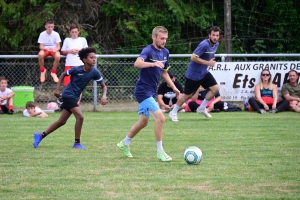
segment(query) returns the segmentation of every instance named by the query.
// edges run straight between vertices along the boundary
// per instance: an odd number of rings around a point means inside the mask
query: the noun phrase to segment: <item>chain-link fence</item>
[[[99,58],[97,62],[97,67],[100,71],[104,79],[108,89],[107,99],[109,103],[105,106],[96,106],[97,110],[104,111],[133,111],[137,110],[137,103],[134,96],[134,87],[140,71],[132,65],[136,59],[136,58]],[[56,102],[56,98],[54,95],[56,84],[50,75],[53,61],[50,57],[45,59],[45,66],[47,70],[46,81],[43,83],[40,82],[40,72],[37,58],[23,59],[25,58],[20,58],[16,59],[0,59],[0,76],[6,76],[9,81],[9,87],[13,88],[17,88],[20,86],[29,86],[34,88],[33,94],[35,103],[46,110],[46,105],[50,102]],[[93,81],[90,82],[82,94],[81,109],[85,111],[90,111],[94,110],[94,90]],[[172,67],[171,69],[177,77],[179,82],[183,83],[184,79],[184,75],[189,59],[181,58],[181,60],[174,59],[174,61],[170,63]],[[57,72],[58,77],[62,73],[64,69],[65,60],[62,56]],[[100,86],[96,86],[98,97],[100,97],[102,91]],[[25,108],[25,104],[21,107],[16,106],[15,110],[20,110]]]
[[[139,70],[133,67],[133,64],[138,56],[139,55],[98,55],[97,66],[103,76],[108,89],[108,95],[107,93],[108,103],[106,106],[99,106],[96,101],[101,95],[101,86],[95,86],[92,80],[83,92],[81,104],[81,109],[84,111],[93,111],[97,110],[102,111],[137,111],[137,103],[134,96],[134,89],[136,81],[139,75]],[[33,94],[35,102],[41,107],[46,109],[46,106],[49,102],[56,101],[56,97],[53,95],[56,85],[50,75],[53,59],[49,58],[45,58],[45,65],[47,69],[47,75],[45,83],[40,83],[40,74],[37,55],[19,55],[0,55],[0,76],[6,76],[9,80],[9,87],[28,86],[34,89]],[[300,54],[216,54],[216,61],[220,62],[224,62],[226,58],[231,58],[231,61],[245,61],[246,58],[251,58],[252,62],[256,59],[258,60],[264,57],[268,60],[291,60],[290,57],[299,58]],[[170,54],[170,60],[171,70],[173,71],[178,81],[183,85],[185,80],[184,75],[191,56],[187,54]],[[57,72],[58,76],[64,71],[65,58],[62,56]],[[24,109],[25,103],[19,109],[17,106],[15,110]]]

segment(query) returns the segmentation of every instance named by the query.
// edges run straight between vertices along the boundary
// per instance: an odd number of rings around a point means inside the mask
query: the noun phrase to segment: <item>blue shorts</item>
[[[141,102],[139,106],[138,114],[143,114],[149,118],[150,116],[149,112],[147,111],[151,111],[153,112],[160,109],[159,108],[159,107],[157,103],[153,97],[150,97],[146,99]]]

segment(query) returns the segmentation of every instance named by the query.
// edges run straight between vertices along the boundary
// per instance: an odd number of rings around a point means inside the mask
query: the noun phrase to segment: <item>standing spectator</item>
[[[5,114],[3,113],[12,114],[14,113],[13,100],[14,93],[11,89],[7,87],[8,85],[8,80],[6,77],[2,76],[1,78],[0,76],[0,114]]]
[[[219,92],[220,88],[212,74],[208,70],[208,66],[214,67],[216,62],[214,56],[219,44],[218,40],[219,40],[221,32],[220,27],[214,26],[209,29],[208,38],[199,43],[199,44],[192,55],[188,68],[185,74],[186,81],[185,82],[184,93],[177,102],[173,109],[169,114],[170,119],[175,122],[177,122],[178,118],[177,114],[179,110],[183,103],[185,103],[200,86],[201,84],[205,88],[209,90],[204,99],[201,105],[197,108],[197,112],[204,115],[205,117],[209,118],[213,117],[207,112],[206,106],[211,99]]]
[[[176,93],[173,90],[170,85],[169,86],[166,82],[162,82],[164,83],[161,83],[158,89],[158,92],[157,101],[161,110],[164,112],[168,112],[173,108],[176,103],[178,98],[177,97]],[[176,78],[172,71],[169,70],[168,73],[170,78],[176,87],[180,92],[181,93],[183,93],[183,89],[181,84],[177,81],[176,82]],[[180,111],[184,111],[185,107],[186,107],[186,103],[184,103],[179,110]]]
[[[270,113],[275,113],[280,112],[286,110],[289,104],[290,103],[286,100],[278,101],[278,90],[276,85],[272,83],[272,76],[269,70],[267,69],[263,69],[265,70],[262,70],[260,79],[259,83],[255,85],[255,97],[253,97],[249,98],[249,103],[251,107],[249,110],[253,109],[255,111],[261,114],[263,114],[267,112],[265,111],[270,111]]]
[[[298,79],[299,77],[297,71],[293,70],[292,69],[289,73],[289,82],[284,84],[282,87],[281,92],[282,96],[287,100],[290,102],[289,108],[288,109],[295,112],[300,112],[300,84],[298,83]]]
[[[165,48],[165,46],[168,36],[168,32],[166,28],[162,26],[158,26],[153,29],[152,33],[152,37],[153,43],[145,47],[142,51],[140,55],[135,62],[134,66],[140,69],[139,73],[140,75],[137,81],[134,94],[139,104],[138,115],[139,113],[139,118],[137,122],[133,125],[124,140],[120,141],[117,145],[124,155],[128,157],[133,157],[130,151],[129,146],[132,139],[144,128],[148,125],[150,114],[154,117],[155,122],[155,126],[154,131],[156,137],[157,153],[157,158],[163,161],[171,161],[172,159],[169,155],[165,153],[162,144],[163,129],[163,125],[165,121],[164,115],[160,109],[154,98],[155,97],[159,79],[160,79],[161,75],[165,81],[170,85],[174,92],[179,96],[180,92],[176,87],[170,78],[166,70],[168,69],[169,65],[168,58],[169,60],[169,50]]]
[[[41,75],[40,73],[40,82],[45,82],[46,76],[46,71],[47,71],[44,64],[44,58],[50,56],[54,58],[53,67],[51,71],[51,78],[52,76],[54,82],[58,83],[58,78],[56,73],[60,59],[60,51],[59,53],[61,39],[58,33],[53,30],[54,28],[54,21],[52,20],[47,20],[45,26],[45,31],[41,32],[38,39],[39,47],[40,50],[38,54],[38,57]]]

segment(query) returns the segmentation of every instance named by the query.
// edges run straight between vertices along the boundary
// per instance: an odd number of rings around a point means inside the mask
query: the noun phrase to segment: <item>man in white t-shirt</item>
[[[0,76],[0,114],[5,114],[3,113],[12,114],[14,113],[13,108],[13,100],[14,92],[9,88],[7,88],[8,84],[8,79],[6,77],[2,76],[1,78]]]
[[[37,107],[35,103],[31,101],[28,101],[26,104],[26,108],[23,112],[23,116],[28,117],[39,117],[44,118],[49,116],[44,112],[38,107]]]
[[[65,68],[64,71],[66,71],[69,69],[70,69],[75,66],[79,66],[83,65],[83,63],[80,59],[78,55],[78,52],[82,49],[88,47],[88,45],[86,39],[82,37],[79,37],[79,35],[80,31],[78,26],[74,24],[71,24],[69,29],[70,31],[71,38],[66,38],[63,43],[63,45],[61,49],[61,54],[66,56]],[[64,86],[66,86],[69,84],[70,80],[70,76],[65,76],[64,81]]]
[[[46,71],[47,71],[44,65],[44,58],[48,56],[50,56],[54,58],[53,67],[51,71],[51,76],[56,83],[58,82],[58,78],[56,73],[57,69],[60,59],[60,51],[59,53],[61,39],[58,33],[53,30],[54,28],[54,21],[52,20],[47,20],[45,26],[46,30],[41,33],[40,34],[38,39],[39,47],[40,50],[38,56],[39,63],[41,75],[40,76],[40,80],[41,82],[45,82],[46,76]]]

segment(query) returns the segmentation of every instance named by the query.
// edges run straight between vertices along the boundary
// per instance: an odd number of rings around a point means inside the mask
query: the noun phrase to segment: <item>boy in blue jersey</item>
[[[156,92],[159,80],[161,76],[179,97],[180,91],[176,87],[170,78],[167,72],[169,65],[168,61],[169,57],[169,51],[165,47],[166,41],[168,37],[168,32],[166,28],[162,26],[158,26],[153,29],[152,33],[152,37],[153,43],[145,47],[142,51],[140,55],[135,62],[134,66],[140,69],[139,73],[139,77],[137,81],[134,93],[137,100],[139,104],[139,108],[138,113],[140,115],[138,120],[131,128],[125,139],[117,144],[118,148],[122,151],[125,156],[129,157],[133,157],[129,149],[130,143],[134,136],[138,134],[140,130],[147,126],[149,120],[150,114],[154,117],[155,121],[155,125],[154,132],[156,137],[157,149],[157,158],[163,161],[170,161],[173,159],[168,155],[166,154],[163,148],[162,144],[163,126],[165,119],[164,115],[155,100]]]
[[[102,91],[101,105],[106,105],[106,100],[107,88],[99,71],[94,66],[96,62],[96,49],[87,47],[89,48],[84,48],[78,53],[81,60],[83,61],[84,65],[72,68],[65,72],[61,74],[55,90],[54,95],[59,98],[61,93],[60,92],[60,87],[63,82],[65,76],[71,76],[71,82],[67,85],[62,94],[63,102],[61,106],[62,112],[60,118],[46,129],[43,133],[34,133],[34,140],[33,144],[34,148],[38,148],[39,143],[48,135],[60,127],[64,125],[72,114],[76,117],[75,130],[75,140],[73,148],[84,149],[88,149],[80,143],[81,130],[84,118],[80,109],[77,103],[80,97],[80,95],[90,81],[94,80],[101,85]]]
[[[211,118],[211,115],[206,111],[206,106],[211,99],[219,92],[220,88],[215,79],[212,75],[208,70],[209,66],[213,67],[215,64],[215,60],[214,55],[219,45],[218,41],[220,36],[221,31],[219,27],[214,26],[209,29],[208,38],[199,43],[199,44],[192,54],[190,62],[187,70],[185,74],[185,79],[186,77],[185,84],[184,93],[177,102],[173,109],[169,114],[170,119],[175,122],[179,121],[178,120],[177,113],[183,103],[185,103],[200,86],[201,85],[206,89],[210,89],[202,103],[197,109],[197,112],[203,115],[208,118]]]

